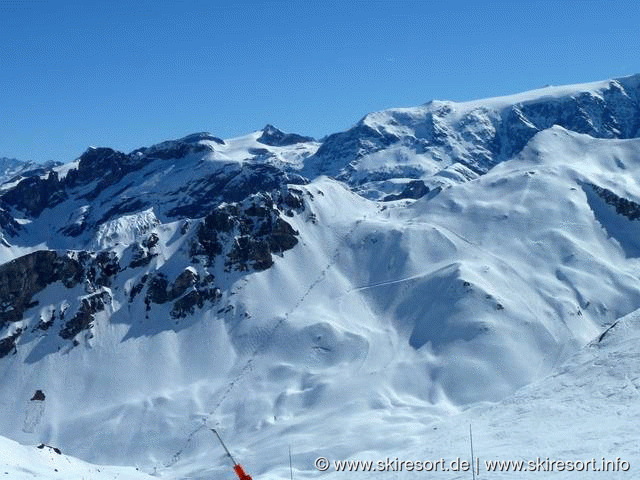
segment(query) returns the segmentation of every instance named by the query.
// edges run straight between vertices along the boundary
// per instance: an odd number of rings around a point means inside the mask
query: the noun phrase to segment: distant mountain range
[[[10,181],[15,178],[18,178],[22,175],[36,175],[45,173],[52,168],[53,168],[62,164],[59,162],[49,161],[41,164],[31,161],[23,161],[12,158],[0,157],[0,184]]]

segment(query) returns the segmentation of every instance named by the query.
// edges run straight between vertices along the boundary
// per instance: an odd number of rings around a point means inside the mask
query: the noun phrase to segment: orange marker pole
[[[245,472],[242,466],[235,461],[230,452],[224,443],[218,432],[214,429],[210,429],[216,436],[223,447],[227,455],[230,459],[233,464],[233,468],[239,480],[252,480],[252,477]]]

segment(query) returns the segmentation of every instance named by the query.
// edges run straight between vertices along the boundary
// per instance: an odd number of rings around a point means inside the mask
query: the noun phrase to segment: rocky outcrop
[[[128,155],[110,148],[100,148],[90,147],[80,156],[77,168],[69,171],[64,180],[65,186],[72,187],[80,185],[84,185],[99,178],[98,186],[87,196],[94,199],[97,192],[121,179],[127,173],[134,170],[138,165]]]
[[[0,266],[0,328],[23,319],[26,310],[37,305],[33,297],[49,285],[59,282],[66,288],[71,288],[81,283],[90,295],[81,298],[79,307],[72,318],[63,325],[59,333],[62,338],[71,339],[81,331],[90,328],[97,312],[104,310],[105,306],[111,302],[110,294],[103,287],[111,284],[112,279],[120,270],[118,258],[114,252],[104,251],[95,254],[82,251],[63,254],[53,251],[37,251],[19,258]],[[48,331],[58,319],[64,320],[67,306],[60,311],[52,310],[50,315],[41,316],[38,322],[33,326],[32,330]],[[3,350],[9,353],[22,332],[20,328],[17,332],[3,340]]]
[[[265,270],[271,266],[273,262],[268,242],[260,238],[255,238],[249,235],[241,235],[236,237],[234,245],[225,262],[225,267],[227,271],[233,269],[241,271],[247,271],[250,267],[256,271]]]
[[[200,143],[206,141],[221,145],[226,144],[223,140],[206,132],[194,133],[180,139],[165,142],[149,147],[143,147],[132,152],[131,156],[139,157],[143,156],[150,160],[157,159],[165,160],[170,159],[179,159],[185,157],[186,155],[212,151],[212,147],[206,143]]]
[[[86,264],[85,277],[93,288],[105,286],[110,286],[112,277],[116,275],[120,270],[119,259],[115,252],[107,251],[102,251],[92,256],[86,252],[82,252],[79,257]]]
[[[5,235],[12,236],[17,235],[21,227],[15,220],[7,211],[7,210],[0,205],[0,237]]]
[[[429,193],[430,189],[425,185],[424,181],[420,180],[415,180],[407,183],[401,193],[391,194],[384,197],[382,201],[390,201],[404,199],[418,199]]]
[[[18,258],[0,266],[0,323],[0,327],[7,323],[20,320],[25,310],[33,305],[32,300],[33,295],[45,288],[49,284],[59,281],[69,289],[81,281],[83,276],[83,269],[79,262],[66,255],[59,254],[54,251],[38,251]]]
[[[11,353],[16,353],[17,351],[16,346],[16,342],[23,330],[18,328],[13,334],[7,337],[0,340],[0,358],[4,357]]]
[[[221,289],[214,287],[197,287],[175,302],[170,313],[173,318],[182,318],[194,313],[196,308],[203,308],[207,301],[214,303],[218,301],[221,297]]]
[[[158,272],[151,277],[148,281],[147,295],[145,301],[149,308],[150,303],[161,304],[174,300],[184,294],[190,288],[199,284],[199,276],[193,267],[187,267],[184,271],[179,274],[171,285],[163,273]],[[213,277],[209,277],[206,282],[209,284],[213,281]]]
[[[307,179],[297,174],[283,171],[271,165],[265,164],[247,164],[243,165],[226,165],[225,168],[215,173],[204,177],[192,183],[178,193],[185,198],[184,203],[171,209],[167,213],[169,217],[185,217],[195,218],[205,216],[223,202],[229,203],[240,202],[252,195],[261,192],[269,192],[280,189],[289,184],[302,185],[309,183]]]
[[[54,171],[50,171],[46,178],[35,176],[25,178],[14,187],[6,192],[0,197],[3,202],[31,216],[38,216],[45,208],[54,206],[67,198],[64,188],[57,175]]]
[[[287,146],[299,143],[310,142],[314,141],[313,137],[308,137],[292,133],[286,133],[269,124],[264,127],[261,136],[256,140],[260,143],[271,146]]]
[[[614,207],[617,213],[626,217],[630,220],[640,220],[640,204],[617,195],[611,191],[593,184],[588,184],[593,190],[599,196],[608,204]]]
[[[184,294],[189,288],[197,284],[199,277],[197,273],[193,267],[187,267],[175,280],[171,288],[168,293],[170,299],[177,298]]]
[[[112,299],[110,293],[103,291],[82,298],[80,307],[74,316],[65,323],[59,334],[63,339],[73,339],[79,333],[84,330],[90,329],[93,325],[92,323],[95,318],[95,314],[101,311],[105,310],[106,305],[110,304]]]
[[[253,270],[263,270],[273,265],[272,253],[281,253],[294,247],[297,243],[297,232],[281,216],[282,205],[290,205],[303,209],[302,201],[296,192],[284,191],[271,194],[265,193],[253,195],[241,203],[223,204],[207,215],[197,231],[196,239],[192,245],[191,254],[195,257],[204,257],[206,264],[211,266],[224,252],[224,246],[231,243],[231,249],[226,253],[224,266],[227,271],[234,270],[244,271]],[[275,194],[277,201],[272,198]]]
[[[160,304],[166,303],[169,299],[168,289],[169,283],[164,274],[160,273],[157,273],[149,279],[147,294],[145,298],[145,302],[147,306],[148,311],[151,303]]]
[[[34,394],[31,398],[30,401],[45,401],[46,397],[43,391],[39,389],[37,390],[36,390]]]
[[[140,243],[135,242],[130,246],[131,252],[131,260],[129,264],[129,268],[135,268],[144,266],[148,265],[151,261],[154,255],[149,252],[150,251],[139,244]]]
[[[129,247],[131,252],[131,258],[129,262],[129,267],[132,268],[147,266],[157,254],[154,247],[158,244],[159,238],[156,233],[152,233],[140,243],[135,242]]]
[[[170,284],[165,275],[161,273],[157,273],[149,279],[145,301],[147,311],[151,310],[151,304],[162,304],[174,301],[170,314],[174,318],[181,318],[193,313],[196,308],[203,308],[207,301],[214,303],[220,299],[222,291],[214,285],[214,277],[209,275],[202,279],[193,267],[188,267]]]

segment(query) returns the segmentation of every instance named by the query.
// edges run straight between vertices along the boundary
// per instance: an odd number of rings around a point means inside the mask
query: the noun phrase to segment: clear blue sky
[[[395,106],[413,106],[435,99],[463,100],[518,92],[549,84],[581,83],[640,72],[640,2],[607,0],[413,1],[219,1],[92,1],[0,0],[0,156],[40,161],[51,159],[70,162],[90,145],[109,146],[126,151],[197,131],[209,131],[223,138],[249,133],[271,122],[283,130],[320,137],[347,128],[368,112]]]

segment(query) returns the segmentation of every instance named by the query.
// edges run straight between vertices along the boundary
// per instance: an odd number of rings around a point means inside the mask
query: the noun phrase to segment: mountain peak
[[[311,142],[314,141],[314,137],[308,137],[293,133],[286,133],[268,123],[262,130],[262,135],[256,140],[259,142],[271,146],[287,146],[299,143]]]
[[[178,142],[187,143],[196,143],[202,141],[212,141],[218,144],[223,145],[226,143],[223,140],[215,136],[208,132],[196,132],[198,133],[193,133],[186,136],[176,141]]]

